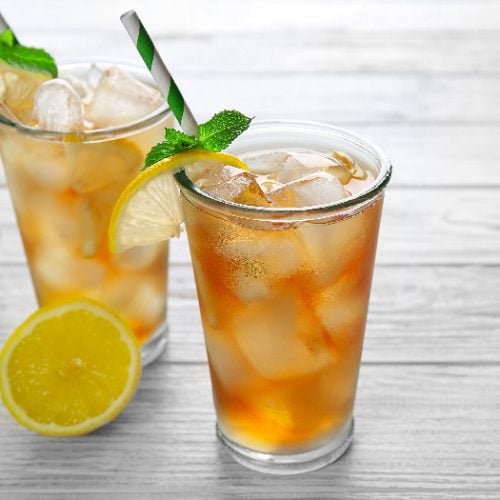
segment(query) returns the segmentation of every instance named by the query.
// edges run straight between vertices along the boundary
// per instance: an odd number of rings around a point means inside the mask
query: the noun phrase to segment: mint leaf
[[[144,169],[159,161],[168,157],[191,149],[198,148],[216,152],[223,150],[237,137],[248,128],[252,119],[235,110],[226,110],[216,114],[207,122],[198,126],[198,138],[186,134],[178,130],[169,128],[165,129],[165,140],[153,147],[146,157]]]
[[[17,42],[16,38],[11,29],[7,28],[0,35],[0,44],[3,44],[8,46],[9,47],[13,47]]]
[[[174,129],[167,128],[165,131],[165,141],[179,146],[183,145],[187,147],[193,145],[197,145],[198,142],[196,138],[193,136],[188,135],[181,131]]]
[[[199,125],[198,130],[198,140],[203,148],[212,151],[221,151],[226,148],[244,131],[248,128],[252,119],[235,110],[225,110],[214,115],[210,120],[203,124]]]
[[[18,43],[14,35],[10,29],[5,29],[0,36],[0,58],[10,65],[22,69],[47,74],[52,77],[57,77],[57,66],[53,58],[45,50],[30,47],[26,47]]]
[[[173,155],[199,146],[198,142],[195,138],[175,129],[165,129],[165,140],[159,144],[155,145],[147,155],[145,161],[145,168],[163,159]]]

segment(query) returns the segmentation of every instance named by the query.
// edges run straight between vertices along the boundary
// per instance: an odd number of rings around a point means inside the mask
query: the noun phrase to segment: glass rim
[[[380,169],[375,182],[362,191],[332,203],[323,204],[315,206],[289,208],[249,206],[226,200],[210,194],[197,187],[188,177],[184,169],[173,174],[180,186],[198,199],[206,202],[213,207],[227,210],[228,208],[243,215],[251,216],[259,215],[264,217],[279,218],[293,217],[299,215],[307,215],[316,216],[357,206],[376,198],[384,189],[390,180],[392,173],[392,163],[382,150],[371,142],[348,130],[324,123],[312,121],[292,120],[263,120],[252,122],[249,131],[260,129],[276,128],[301,130],[305,128],[309,131],[328,132],[336,137],[349,142],[371,155],[377,162]]]
[[[15,129],[21,133],[40,139],[64,142],[72,141],[81,142],[94,142],[115,136],[126,135],[141,129],[150,127],[172,113],[166,101],[161,106],[147,115],[135,121],[121,125],[84,131],[60,132],[41,129],[10,120],[4,116],[0,114],[0,123]],[[145,75],[151,76],[149,72],[138,64],[130,61],[90,60],[76,60],[74,61],[68,61],[58,65],[58,69],[64,70],[79,66],[92,64],[113,65],[123,68],[128,68],[141,71]]]

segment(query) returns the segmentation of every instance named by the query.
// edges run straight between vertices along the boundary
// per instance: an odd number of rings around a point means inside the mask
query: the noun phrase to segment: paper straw
[[[154,45],[143,24],[134,10],[130,10],[120,16],[121,21],[151,74],[156,82],[160,91],[165,98],[180,126],[186,134],[197,136],[198,125],[192,113],[184,99],[175,82]]]
[[[0,12],[0,33],[3,33],[6,29],[10,29],[12,31],[14,39],[14,44],[18,44],[19,43],[15,35],[10,27]]]

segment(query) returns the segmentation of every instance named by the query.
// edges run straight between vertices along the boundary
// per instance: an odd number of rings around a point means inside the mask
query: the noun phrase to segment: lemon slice
[[[5,405],[15,420],[27,428],[37,433],[54,436],[69,436],[85,434],[111,421],[123,410],[135,392],[141,373],[140,350],[132,332],[114,312],[98,303],[84,298],[42,308],[33,314],[13,332],[6,342],[0,354],[0,392]]]
[[[149,245],[179,235],[183,216],[179,192],[173,176],[175,172],[183,168],[200,165],[209,169],[211,164],[228,165],[248,171],[248,166],[243,162],[234,156],[222,153],[210,152],[203,150],[192,150],[180,153],[159,161],[138,175],[124,190],[115,206],[111,218],[108,232],[110,252],[119,252],[135,246]]]
[[[33,105],[33,99],[35,92],[40,84],[51,78],[44,74],[25,70],[13,67],[1,61],[0,62],[0,98],[17,119],[24,123],[29,123],[31,120],[31,116]]]

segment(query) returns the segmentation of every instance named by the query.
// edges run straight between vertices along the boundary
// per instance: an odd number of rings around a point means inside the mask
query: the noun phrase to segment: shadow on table
[[[336,462],[316,471],[292,475],[278,475],[262,473],[248,469],[235,462],[221,444],[217,443],[216,459],[218,479],[214,486],[214,495],[225,496],[229,494],[243,498],[251,493],[252,498],[267,498],[265,493],[274,492],[279,492],[281,498],[318,498],[313,493],[315,485],[324,492],[326,486],[330,483],[335,483],[336,491],[340,491],[339,486],[343,485],[348,487],[352,471],[355,467],[356,444],[354,443],[346,453]]]

